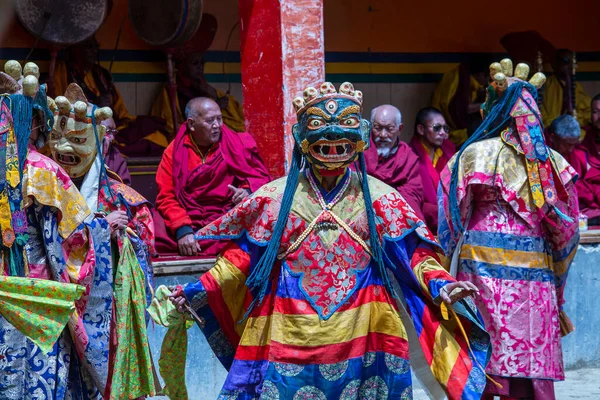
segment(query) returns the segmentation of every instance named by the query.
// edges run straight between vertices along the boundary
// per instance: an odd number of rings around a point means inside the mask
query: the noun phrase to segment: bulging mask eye
[[[309,129],[317,129],[323,126],[324,126],[325,122],[320,119],[316,118],[311,118],[310,120],[309,118],[308,125]]]
[[[83,144],[85,143],[87,139],[86,138],[72,137],[69,139],[72,143],[77,144]]]
[[[360,120],[356,117],[351,116],[340,121],[340,125],[344,127],[346,127],[355,128],[359,126],[360,122]]]

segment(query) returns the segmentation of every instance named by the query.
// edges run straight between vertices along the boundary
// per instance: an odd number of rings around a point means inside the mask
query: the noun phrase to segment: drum
[[[181,44],[191,38],[197,31],[201,21],[203,4],[202,0],[158,0],[150,2],[147,0],[129,0],[129,15],[133,28],[139,37],[151,45],[162,47],[173,47]]]
[[[93,36],[103,23],[107,10],[107,0],[16,0],[16,12],[25,29],[35,36],[57,45],[63,46],[76,44]]]

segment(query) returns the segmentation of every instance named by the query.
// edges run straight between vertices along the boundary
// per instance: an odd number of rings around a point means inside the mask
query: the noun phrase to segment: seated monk
[[[441,111],[450,128],[449,139],[458,146],[465,142],[470,133],[474,132],[481,122],[479,111],[480,105],[485,99],[485,88],[488,82],[487,60],[475,60],[470,63],[462,63],[444,75],[433,93],[432,106]]]
[[[600,163],[597,158],[590,157],[586,151],[579,145],[580,141],[580,126],[576,119],[569,114],[560,116],[555,119],[547,130],[546,140],[549,146],[560,153],[571,165],[576,170],[578,177],[575,186],[578,196],[580,209],[581,213],[587,216],[589,225],[600,225]]]
[[[571,85],[572,80],[573,60],[573,51],[566,49],[560,49],[556,51],[556,56],[553,65],[554,75],[550,76],[544,86],[543,93],[543,103],[541,109],[542,117],[544,125],[548,126],[557,116],[573,112],[573,104],[574,104],[580,126],[586,126],[590,120],[590,98],[585,92],[580,83],[576,81],[575,100],[572,99],[573,93]]]
[[[131,156],[147,156],[160,155],[168,143],[164,133],[164,122],[147,116],[135,117],[129,113],[121,95],[114,83],[111,73],[98,64],[99,42],[93,37],[83,42],[68,48],[66,62],[57,62],[55,72],[53,77],[54,93],[63,94],[70,83],[75,83],[82,88],[87,99],[92,103],[100,107],[110,107],[113,111],[113,118],[119,133],[115,138],[121,145],[117,149],[124,154]],[[113,166],[109,163],[111,170]]]
[[[400,136],[403,128],[401,112],[395,107],[391,105],[382,105],[373,109],[371,113],[371,145],[364,153],[368,174],[381,180],[398,191],[418,215],[422,217],[421,213],[423,201],[423,187],[419,171],[419,159],[407,143],[400,140]]]
[[[423,194],[424,200],[422,208],[426,223],[428,227],[432,232],[437,233],[438,223],[438,199],[437,195],[439,182],[441,173],[450,159],[456,151],[454,144],[448,139],[448,135],[450,128],[447,124],[441,112],[438,109],[431,107],[420,109],[417,115],[415,123],[415,133],[410,143],[411,147],[419,157],[420,171],[423,188]]]
[[[188,103],[191,99],[199,97],[206,97],[215,101],[219,106],[221,110],[224,125],[234,132],[242,132],[245,130],[243,108],[233,95],[223,93],[217,89],[213,88],[206,80],[204,72],[205,61],[202,53],[198,52],[185,54],[178,66],[177,73],[177,94],[176,101],[177,117],[180,122],[184,120],[182,112],[182,106]],[[151,115],[166,120],[166,131],[174,133],[173,120],[170,100],[166,85],[152,107]]]
[[[201,250],[203,255],[216,255],[222,250],[224,242],[210,240],[197,243],[194,239],[194,232],[220,217],[251,193],[270,181],[270,177],[257,149],[256,143],[250,134],[233,132],[223,124],[221,109],[216,102],[208,98],[194,98],[187,104],[185,114],[187,119],[185,124],[181,126],[175,139],[165,150],[156,175],[158,190],[156,204],[158,212],[155,218],[156,242],[157,250],[160,254],[177,252],[185,256],[194,256]]]

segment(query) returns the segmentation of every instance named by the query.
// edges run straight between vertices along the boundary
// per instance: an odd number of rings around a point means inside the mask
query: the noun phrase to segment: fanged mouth
[[[68,165],[72,166],[77,165],[81,162],[80,158],[74,155],[70,154],[66,154],[58,153],[57,156],[57,161],[61,163],[61,164]]]
[[[337,162],[349,160],[354,156],[356,149],[356,144],[345,139],[334,141],[320,140],[312,144],[309,149],[312,157],[321,162]]]

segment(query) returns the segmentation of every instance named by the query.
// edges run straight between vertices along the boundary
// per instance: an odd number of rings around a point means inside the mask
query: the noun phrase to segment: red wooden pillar
[[[241,32],[241,64],[246,130],[252,133],[257,142],[261,154],[274,178],[284,175],[289,168],[293,143],[291,127],[297,121],[291,100],[303,91],[306,87],[320,85],[324,80],[323,0],[238,0]]]

